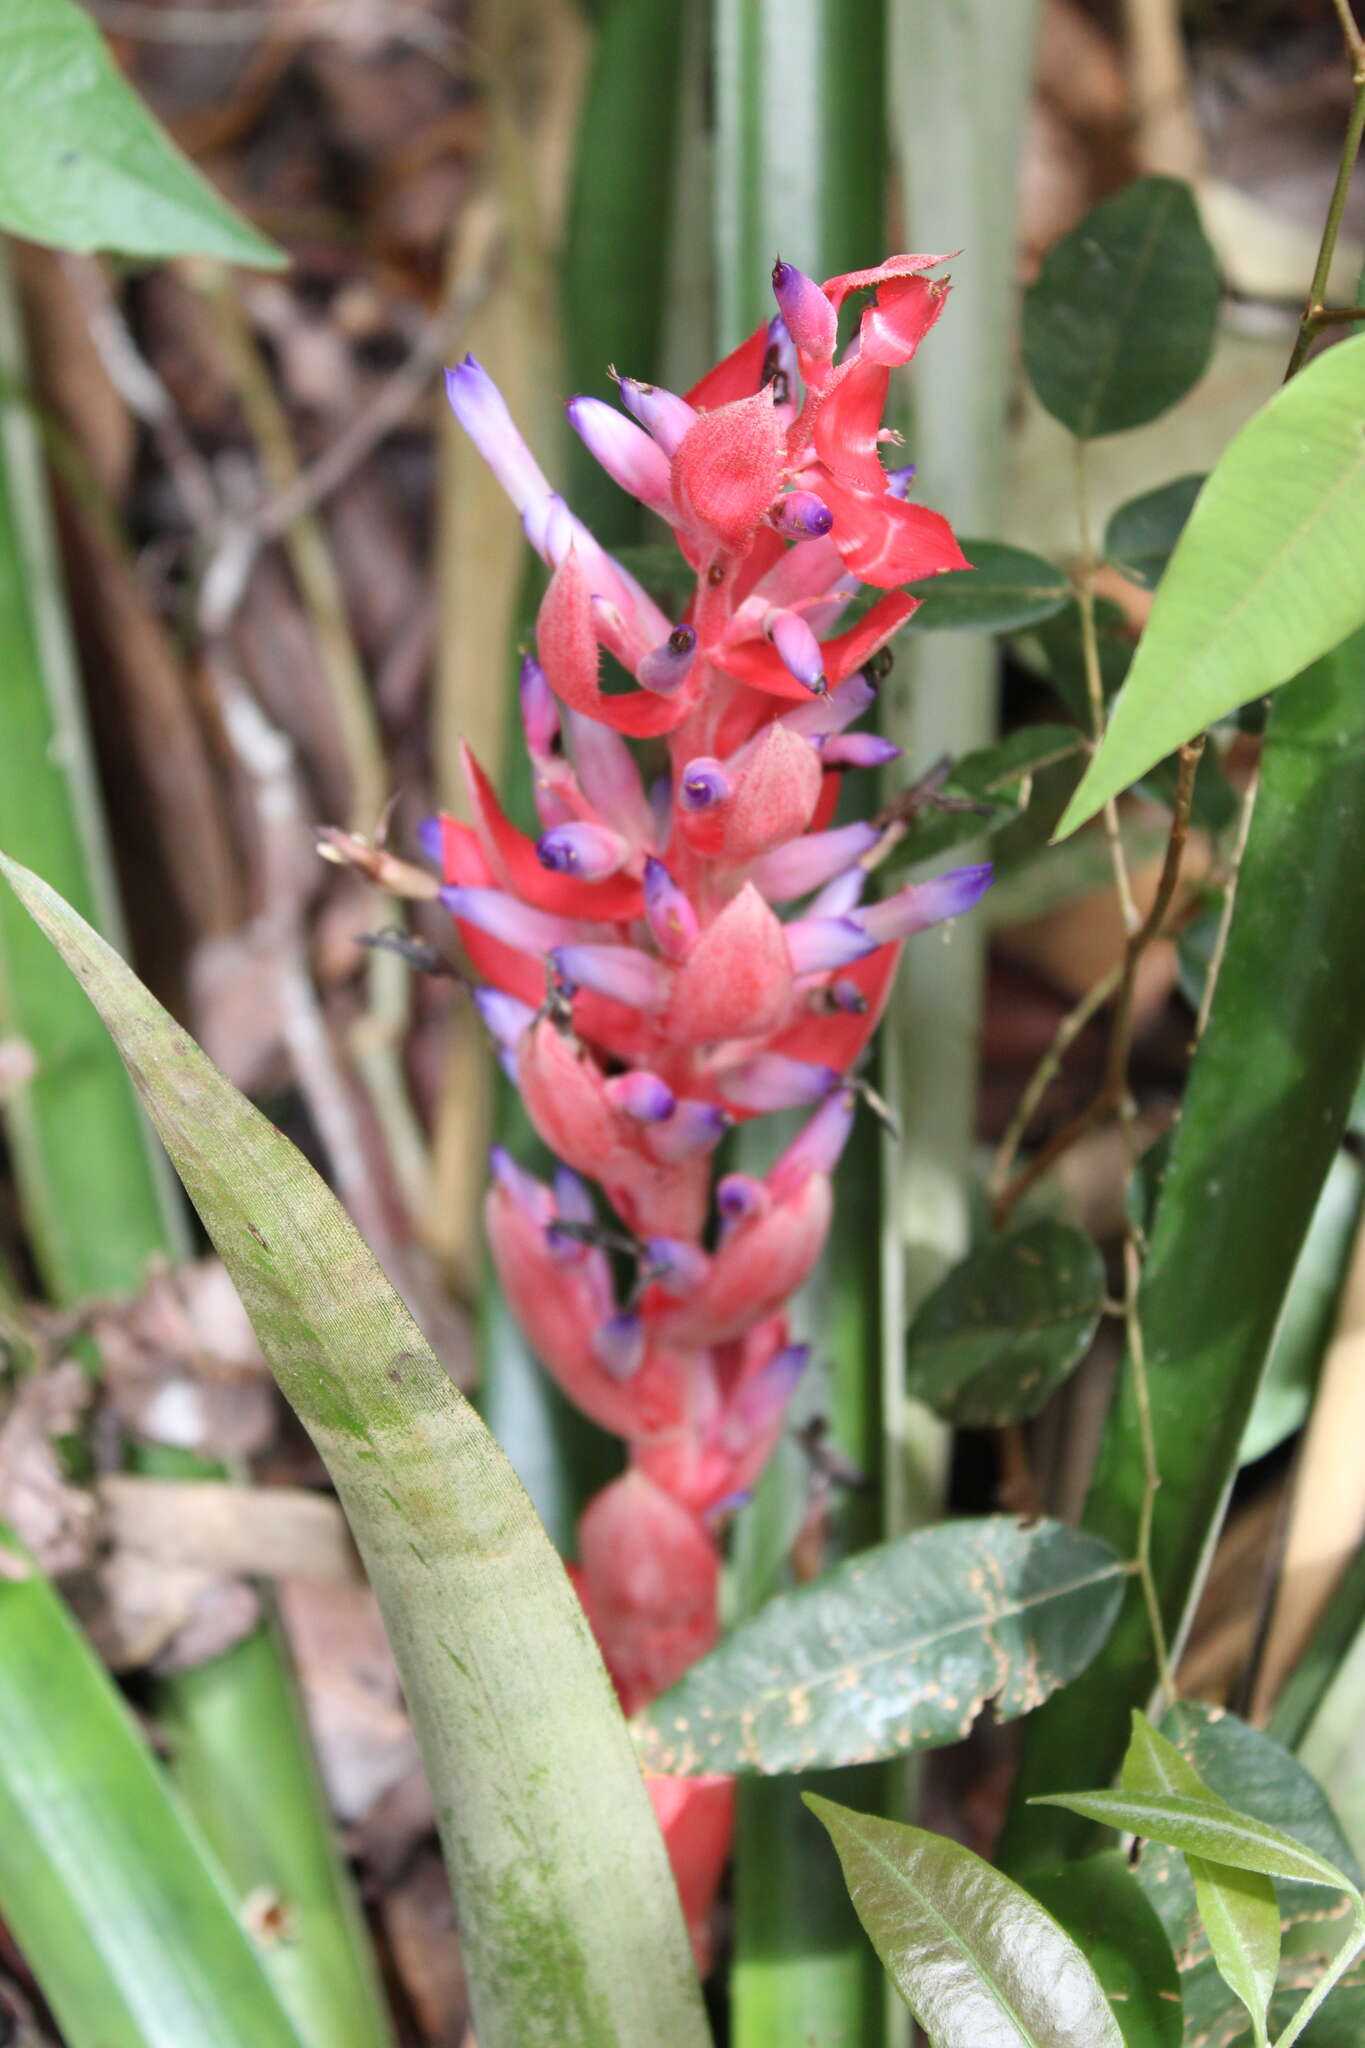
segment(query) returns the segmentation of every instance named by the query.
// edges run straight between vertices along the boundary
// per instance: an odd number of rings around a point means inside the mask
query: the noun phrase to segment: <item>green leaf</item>
[[[754,1771],[764,1774],[838,1766],[940,1746],[963,1738],[988,1701],[1002,1721],[1027,1713],[1090,1661],[1107,1632],[1127,1571],[1109,1547],[1054,1521],[1024,1527],[1009,1516],[999,1516],[926,1528],[859,1554],[804,1588],[775,1598],[636,1718],[637,1738],[645,1767],[671,1773]]]
[[[1019,728],[997,744],[965,753],[953,766],[937,795],[948,800],[948,808],[930,802],[910,821],[906,834],[883,871],[888,877],[1002,829],[1020,815],[1022,801],[1034,776],[1060,763],[1074,759],[1081,752],[1081,736],[1075,727],[1054,723],[1040,723]]]
[[[946,1419],[967,1427],[992,1427],[1035,1416],[1086,1353],[1103,1310],[1106,1283],[1103,1262],[1091,1240],[1068,1225],[1046,1220],[978,1245],[922,1303],[910,1326],[907,1341],[907,1390]]]
[[[0,110],[0,226],[33,240],[77,251],[108,250],[141,257],[199,254],[259,267],[279,267],[287,258],[227,205],[160,128],[119,73],[92,22],[75,0],[7,0],[0,26]]]
[[[1217,271],[1189,187],[1168,177],[1145,177],[1098,205],[1049,252],[1023,306],[1023,349],[1027,373],[1043,406],[1078,437],[1090,438],[1141,426],[1169,409],[1193,387],[1207,366],[1215,333],[1219,295]]]
[[[1149,1241],[1140,1300],[1160,1484],[1152,1527],[1153,1569],[1170,1639],[1179,1640],[1235,1473],[1239,1448],[1294,1265],[1357,1088],[1365,1042],[1365,815],[1365,634],[1320,663],[1274,702],[1229,939],[1208,1024],[1195,1057]],[[1127,1743],[1129,1711],[1149,1698],[1155,1680],[1150,1628],[1135,1586],[1095,1666],[1023,1730],[1019,1783],[1002,1851],[1011,1869],[1055,1863],[1089,1844],[1090,1828],[1057,1810],[1026,1807],[1027,1796],[1072,1784],[1082,1745],[1092,1780],[1114,1773]],[[1123,1373],[1109,1413],[1084,1514],[1086,1525],[1130,1554],[1144,1494],[1143,1423],[1130,1374]]]
[[[1100,1791],[1065,1795],[1044,1795],[1033,1803],[1062,1807],[1112,1828],[1179,1848],[1183,1853],[1239,1869],[1298,1880],[1353,1892],[1351,1881],[1332,1864],[1267,1823],[1238,1812],[1220,1800],[1169,1794]]]
[[[112,1031],[164,1142],[239,1291],[279,1382],[327,1463],[379,1598],[421,1744],[456,1894],[476,2024],[486,2048],[674,2042],[698,2048],[707,2038],[693,1967],[664,1850],[606,1674],[564,1571],[503,1455],[460,1395],[331,1193],[289,1142],[231,1087],[125,966],[36,876],[4,860],[14,890],[66,959]]]
[[[1104,533],[1103,551],[1107,560],[1130,580],[1146,590],[1156,588],[1206,479],[1202,473],[1183,476],[1125,503],[1112,514]]]
[[[1207,481],[1163,578],[1139,647],[1101,745],[1057,830],[1063,838],[1162,758],[1223,715],[1286,682],[1356,629],[1365,617],[1365,585],[1357,572],[1365,549],[1365,334],[1325,350],[1276,395],[1232,440]]]
[[[1113,1851],[1086,1858],[1059,1869],[1029,1875],[1028,1889],[1088,1957],[1103,1988],[1126,2048],[1181,2048],[1184,2029],[1176,1961],[1161,1922],[1120,1853]]]
[[[115,1688],[51,1587],[27,1566],[17,1543],[0,1532],[0,1851],[0,1910],[55,2014],[69,2048],[301,2048],[217,1872],[189,1827]]]
[[[911,2011],[937,2048],[1123,2048],[1123,2039],[1102,1986],[1085,1955],[1044,1907],[968,1849],[939,1835],[850,1810],[812,1794],[806,1801],[830,1833],[856,1910],[880,1958]]]
[[[1015,631],[1051,617],[1073,598],[1070,578],[1053,564],[1028,551],[996,541],[963,539],[960,546],[973,567],[932,577],[905,587],[922,602],[911,623],[915,631],[966,629],[993,632]]]
[[[1264,2048],[1266,2015],[1278,1974],[1281,1943],[1280,1907],[1272,1879],[1258,1872],[1234,1869],[1192,1854],[1186,1858],[1199,1916],[1220,1975],[1250,2012],[1259,2048]],[[1123,1769],[1123,1790],[1130,1793],[1169,1793],[1196,1798],[1234,1811],[1205,1784],[1189,1761],[1139,1713],[1134,1714],[1134,1733]]]

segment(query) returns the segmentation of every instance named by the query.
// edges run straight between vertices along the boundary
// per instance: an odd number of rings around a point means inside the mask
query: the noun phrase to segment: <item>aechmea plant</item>
[[[909,497],[911,473],[882,466],[887,383],[939,317],[948,287],[924,275],[941,257],[901,256],[821,285],[781,262],[772,278],[779,312],[683,396],[622,378],[622,411],[588,397],[569,401],[570,422],[612,478],[670,525],[697,583],[682,618],[670,618],[581,525],[541,472],[487,373],[470,357],[447,376],[452,408],[519,510],[528,539],[552,570],[520,688],[541,836],[531,839],[509,820],[471,752],[464,760],[473,824],[443,816],[432,828],[453,916],[482,985],[477,1005],[537,1130],[560,1164],[548,1186],[496,1152],[486,1220],[500,1280],[532,1346],[571,1400],[628,1446],[628,1471],[590,1504],[580,1523],[576,1584],[627,1712],[662,1691],[716,1640],[720,1529],[768,1460],[808,1354],[788,1330],[787,1307],[818,1259],[831,1222],[833,1172],[858,1106],[852,1073],[882,1013],[904,938],[972,906],[990,875],[975,866],[865,902],[883,835],[874,822],[832,823],[845,774],[893,759],[896,749],[853,726],[873,704],[887,644],[917,607],[901,585],[966,564],[946,520]],[[731,1783],[696,1778],[652,1786],[700,1961],[731,1830]],[[736,1120],[808,1106],[810,1119],[765,1176],[716,1172],[715,1151]],[[837,352],[840,307],[869,289],[854,340]],[[841,626],[864,583],[882,594]]]

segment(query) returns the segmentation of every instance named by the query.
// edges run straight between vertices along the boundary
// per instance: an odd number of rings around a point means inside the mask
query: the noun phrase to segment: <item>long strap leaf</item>
[[[104,1016],[167,1149],[235,1282],[280,1384],[328,1464],[381,1603],[424,1754],[456,1894],[480,2048],[642,2048],[658,2042],[701,2048],[708,2036],[672,1879],[625,1728],[585,1619],[559,1560],[506,1459],[446,1374],[333,1195],[288,1140],[233,1088],[112,951],[38,878],[6,859],[3,870]]]

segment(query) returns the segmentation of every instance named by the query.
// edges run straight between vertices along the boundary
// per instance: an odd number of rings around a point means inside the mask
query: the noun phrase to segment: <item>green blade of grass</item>
[[[297,2036],[235,1911],[220,1875],[182,1815],[116,1690],[54,1592],[36,1572],[14,1580],[26,1567],[20,1548],[0,1530],[0,1910],[55,2013],[68,2048],[298,2048]]]
[[[670,1867],[619,1708],[577,1596],[508,1462],[443,1368],[334,1196],[294,1147],[226,1081],[110,948],[38,878],[6,860],[5,873],[106,1019],[174,1163],[235,1283],[279,1382],[329,1467],[379,1600],[424,1758],[455,1893],[480,2048],[704,2048],[709,2036]]]
[[[1210,1017],[1195,1060],[1153,1226],[1139,1304],[1147,1358],[1160,1489],[1155,1504],[1151,1560],[1168,1636],[1179,1643],[1235,1472],[1240,1442],[1299,1249],[1358,1084],[1365,1045],[1365,897],[1358,884],[1365,857],[1365,636],[1362,632],[1317,664],[1276,698],[1267,729],[1261,787],[1241,870],[1236,908]],[[1146,1702],[1156,1680],[1150,1630],[1135,1586],[1104,1651],[1080,1681],[1026,1724],[1020,1772],[1002,1850],[1015,1868],[1063,1860],[1088,1833],[1086,1822],[1053,1809],[1025,1808],[1027,1797],[1066,1788],[1081,1744],[1090,1780],[1105,1783],[1123,1751],[1129,1710]],[[1106,1429],[1085,1513],[1086,1525],[1126,1550],[1134,1545],[1144,1480],[1139,1421],[1131,1374],[1125,1374]]]
[[[8,891],[0,899],[0,1033],[26,1040],[38,1057],[36,1074],[5,1101],[5,1120],[25,1222],[43,1283],[54,1301],[66,1307],[98,1295],[137,1293],[152,1259],[185,1257],[190,1242],[174,1180],[143,1116],[115,1048],[60,962]],[[0,748],[0,836],[11,851],[43,872],[100,930],[118,935],[118,913],[76,668],[54,549],[36,431],[25,402],[26,370],[9,272],[0,270],[0,458],[0,618],[5,622],[4,743]],[[296,1912],[291,1951],[276,1950],[297,2022],[314,2048],[383,2048],[390,2038],[378,1996],[373,1959],[355,1927],[355,1907],[313,1773],[303,1767],[265,1819],[266,1883],[287,1898],[300,1858],[331,1875]],[[233,1691],[233,1712],[218,1719],[217,1798],[230,1804],[250,1793],[256,1748],[271,1742],[285,1675],[259,1647],[228,1659],[217,1681]],[[240,1897],[261,1880],[261,1858],[226,1867]],[[189,1714],[180,1679],[168,1681],[164,1694],[183,1722]]]

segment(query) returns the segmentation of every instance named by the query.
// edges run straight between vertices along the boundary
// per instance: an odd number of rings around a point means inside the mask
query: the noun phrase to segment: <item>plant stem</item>
[[[1085,678],[1090,708],[1093,738],[1097,745],[1103,736],[1106,722],[1095,618],[1095,576],[1097,565],[1092,538],[1086,461],[1088,444],[1079,438],[1073,442],[1075,473],[1075,498],[1081,554],[1075,581],[1080,620]],[[1129,879],[1119,823],[1116,800],[1110,799],[1104,807],[1104,823],[1115,879],[1115,887],[1126,932],[1131,932],[1139,922]]]
[[[1365,44],[1357,28],[1347,0],[1336,0],[1351,58],[1356,90],[1308,297],[1285,375],[1286,382],[1301,368],[1326,311],[1324,301],[1349,187],[1365,130]]]
[[[1273,2048],[1292,2048],[1336,1985],[1355,1961],[1365,1946],[1365,1909],[1357,1898],[1354,1933],[1344,1941],[1332,1963],[1307,1996],[1275,2043]]]
[[[993,1203],[999,1205],[1008,1187],[1011,1168],[1036,1110],[1058,1072],[1067,1051],[1093,1017],[1115,995],[1122,973],[1121,962],[1098,979],[1061,1021],[1050,1046],[1036,1066],[998,1148],[990,1175],[989,1190]]]

